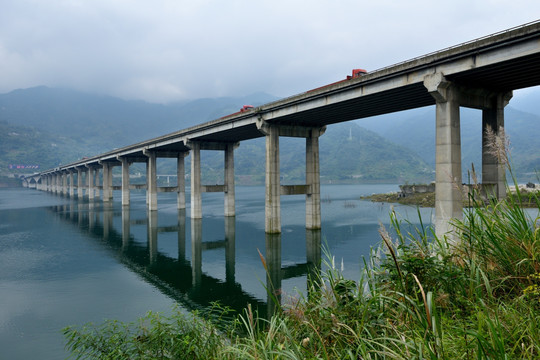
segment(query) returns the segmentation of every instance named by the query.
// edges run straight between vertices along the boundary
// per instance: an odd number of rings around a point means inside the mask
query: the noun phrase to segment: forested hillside
[[[276,99],[263,93],[241,98],[198,99],[193,101],[165,105],[123,100],[111,97],[85,94],[69,90],[38,87],[0,95],[1,150],[3,155],[0,164],[2,173],[9,172],[9,164],[38,165],[42,170],[97,154],[116,148],[185,128],[235,112],[244,104],[260,105]],[[330,125],[320,141],[321,178],[323,182],[341,182],[376,181],[399,182],[430,181],[433,177],[433,169],[413,151],[397,145],[353,123]],[[239,183],[264,183],[264,138],[243,142],[235,153],[235,170]],[[305,174],[305,140],[281,138],[281,167],[283,183],[303,181]],[[223,170],[223,155],[218,152],[203,152],[203,178],[209,182],[221,181]],[[157,165],[160,173],[174,173],[174,163],[161,158]]]

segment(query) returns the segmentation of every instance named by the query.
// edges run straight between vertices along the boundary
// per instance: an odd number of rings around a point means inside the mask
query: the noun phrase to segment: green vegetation
[[[382,245],[366,262],[366,269],[361,279],[354,281],[343,277],[340,271],[327,264],[328,269],[310,281],[308,295],[287,300],[269,320],[260,319],[247,308],[244,314],[229,322],[214,322],[211,316],[194,317],[176,312],[170,317],[150,313],[137,323],[127,324],[111,321],[98,326],[88,325],[82,328],[66,327],[67,346],[75,358],[124,359],[478,359],[539,359],[540,353],[540,217],[531,218],[521,205],[521,198],[519,191],[516,196],[486,205],[471,198],[474,207],[466,213],[464,220],[454,222],[460,240],[454,242],[437,238],[425,227],[412,228],[409,224],[399,221],[395,212],[391,214],[393,236],[381,226]],[[211,313],[227,316],[225,309]],[[535,197],[536,206],[540,211],[540,199]]]
[[[410,205],[422,207],[434,207],[435,201],[435,192],[418,193],[412,194],[408,196],[404,197],[400,197],[398,193],[394,191],[394,193],[379,194],[375,194],[367,196],[362,196],[361,199],[366,200],[370,200],[374,202],[398,203],[405,205]]]

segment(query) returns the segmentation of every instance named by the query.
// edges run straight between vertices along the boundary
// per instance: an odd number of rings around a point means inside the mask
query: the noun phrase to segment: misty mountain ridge
[[[3,172],[8,163],[39,163],[42,170],[77,160],[84,156],[90,156],[189,127],[236,112],[245,104],[261,105],[278,99],[265,93],[259,93],[244,97],[207,98],[166,104],[153,104],[142,101],[127,101],[108,96],[92,95],[69,90],[39,87],[0,94],[0,150],[5,156],[0,161],[0,168]],[[434,108],[430,107],[327,126],[327,132],[320,139],[321,178],[323,182],[383,181],[400,182],[431,181],[434,176]],[[236,175],[248,183],[264,183],[264,138],[242,142],[235,154]],[[301,181],[305,175],[305,140],[281,138],[281,164],[283,181]],[[520,130],[522,126],[531,126],[540,116],[522,113],[515,122],[508,111],[505,123],[519,125],[515,130],[522,137],[518,148],[534,148],[536,132]],[[219,152],[203,152],[202,172],[212,181],[218,181],[222,177],[223,155]],[[468,126],[477,122],[462,115],[462,128],[464,168],[469,155],[468,137],[480,139],[480,132]],[[174,172],[164,159],[159,159],[166,173]],[[526,164],[523,168],[534,165],[521,158]]]

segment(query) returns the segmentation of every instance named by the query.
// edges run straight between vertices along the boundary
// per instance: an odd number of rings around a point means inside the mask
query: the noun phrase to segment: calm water
[[[61,329],[68,325],[78,325],[90,322],[101,323],[104,319],[135,320],[149,310],[167,313],[175,303],[187,310],[201,308],[216,300],[236,309],[242,309],[249,301],[264,314],[267,310],[266,276],[258,251],[265,256],[272,283],[277,287],[281,285],[283,297],[305,291],[307,275],[321,258],[321,244],[328,247],[338,267],[343,266],[346,277],[357,279],[360,273],[362,256],[368,256],[371,247],[379,244],[378,228],[380,222],[388,225],[390,205],[358,200],[361,195],[399,190],[397,185],[335,185],[322,187],[322,232],[305,231],[305,205],[303,196],[282,197],[282,235],[277,237],[264,236],[264,187],[236,187],[237,216],[231,221],[223,217],[223,194],[203,194],[203,221],[191,221],[188,212],[177,212],[175,194],[159,193],[159,211],[147,215],[144,192],[132,192],[130,211],[122,211],[119,191],[112,205],[105,205],[100,201],[79,201],[31,189],[1,189],[0,197],[0,359],[61,359],[66,357]],[[397,212],[417,222],[416,208],[396,206]],[[421,211],[425,223],[431,219],[431,208]]]

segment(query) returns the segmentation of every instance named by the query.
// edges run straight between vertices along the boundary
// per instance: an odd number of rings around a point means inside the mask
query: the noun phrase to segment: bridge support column
[[[491,101],[491,107],[482,109],[482,184],[494,184],[492,195],[498,199],[502,199],[506,197],[506,183],[504,158],[506,149],[504,140],[496,143],[501,147],[496,153],[494,153],[492,144],[489,144],[490,140],[487,135],[487,131],[491,130],[495,136],[501,136],[500,132],[504,127],[504,108],[508,103],[512,96],[511,92],[507,93],[500,93],[492,97]]]
[[[121,188],[122,196],[122,206],[129,206],[130,204],[130,189],[129,168],[130,164],[127,158],[121,157],[118,159],[121,161],[122,167],[122,184]]]
[[[306,139],[306,184],[308,188],[308,192],[306,195],[306,229],[316,230],[321,229],[321,216],[320,193],[320,181],[319,158],[319,136],[323,134],[320,129],[309,129],[310,134]]]
[[[279,147],[279,129],[274,126],[269,126],[266,131],[266,151],[265,196],[265,232],[269,234],[276,233],[281,233],[280,197],[280,170]]]
[[[157,175],[156,171],[157,161],[156,152],[148,150],[143,150],[144,155],[148,157],[147,166],[147,194],[148,210],[153,211],[157,211]]]
[[[177,206],[179,210],[186,208],[185,185],[185,157],[190,153],[186,152],[182,152],[177,154],[177,184],[178,188],[177,191]]]
[[[191,154],[192,158],[191,159],[191,219],[202,219],[202,207],[201,184],[200,152],[201,148],[199,142],[190,142]]]
[[[275,125],[259,120],[257,124],[258,128],[266,137],[266,175],[265,179],[266,183],[265,202],[265,233],[281,233],[280,204],[280,195],[293,195],[306,194],[306,229],[321,229],[320,186],[319,157],[319,138],[325,131],[325,127],[310,127],[279,125]],[[302,137],[306,138],[306,185],[280,186],[279,136],[298,137]]]
[[[100,175],[100,169],[99,167],[95,167],[94,170],[94,198],[99,198],[100,196],[100,178],[99,173]]]
[[[191,210],[192,218],[202,218],[202,199],[201,194],[204,192],[224,192],[225,196],[224,205],[224,212],[225,216],[235,216],[235,195],[234,172],[234,150],[239,144],[235,142],[210,142],[188,141],[186,145],[192,150],[191,169]],[[201,184],[200,150],[218,150],[225,151],[225,162],[224,185],[207,185],[205,186]]]
[[[112,165],[106,162],[102,162],[103,170],[103,185],[102,194],[103,200],[104,202],[108,202],[112,201],[113,197],[112,188]]]
[[[74,190],[75,186],[74,181],[74,174],[73,170],[68,170],[69,184],[69,197],[72,198],[73,198],[74,194]]]
[[[60,186],[59,185],[59,175],[58,173],[54,173],[54,193],[57,194],[59,193]]]
[[[438,237],[447,236],[451,241],[456,239],[455,229],[450,223],[451,219],[462,219],[463,208],[461,187],[462,181],[461,160],[460,125],[460,115],[458,97],[455,87],[439,73],[425,77],[424,84],[436,101],[436,183],[435,206],[435,232]]]
[[[95,193],[94,188],[94,171],[92,167],[87,165],[86,164],[87,170],[87,195],[89,200],[93,200],[94,198]]]
[[[83,175],[83,171],[81,168],[77,168],[77,196],[78,200],[82,200],[83,198]]]
[[[234,149],[236,144],[231,143],[227,143],[225,148],[224,163],[224,188],[225,193],[224,200],[224,215],[227,217],[235,216],[235,189],[234,166]]]
[[[66,171],[61,173],[62,185],[62,195],[67,196],[68,194],[68,179]]]

